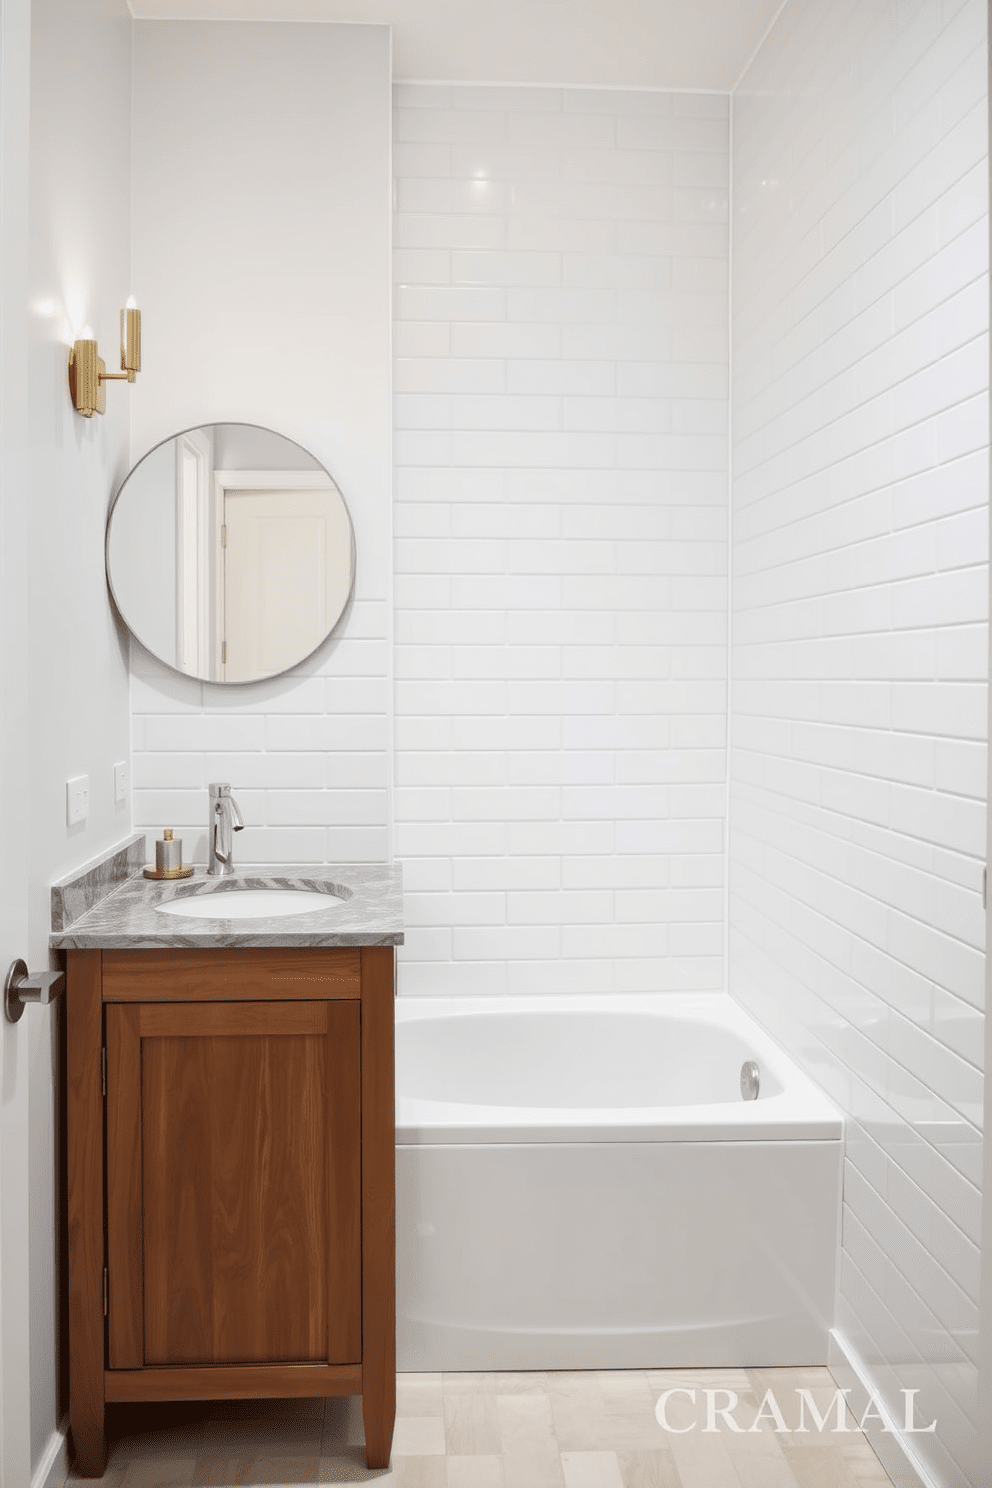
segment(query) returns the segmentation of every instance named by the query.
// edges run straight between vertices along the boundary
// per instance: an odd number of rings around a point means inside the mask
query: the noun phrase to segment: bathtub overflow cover
[[[748,1101],[757,1099],[760,1087],[760,1072],[757,1063],[753,1061],[745,1061],[741,1067],[740,1080],[740,1087],[742,1099]]]

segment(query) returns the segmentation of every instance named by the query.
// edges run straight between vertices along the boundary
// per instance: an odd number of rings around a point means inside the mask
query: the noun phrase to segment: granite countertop
[[[65,927],[53,929],[49,945],[54,949],[183,949],[397,945],[403,943],[402,871],[399,865],[365,864],[310,866],[244,866],[227,877],[209,878],[200,866],[189,879],[162,882],[145,879],[141,872],[133,873]],[[298,915],[246,919],[196,918],[156,913],[157,904],[206,891],[222,894],[235,889],[291,888],[328,893],[341,892],[346,897],[330,897],[327,911],[318,910]]]

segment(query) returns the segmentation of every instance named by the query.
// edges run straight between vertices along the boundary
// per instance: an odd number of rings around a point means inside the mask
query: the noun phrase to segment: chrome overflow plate
[[[753,1061],[745,1061],[741,1067],[740,1078],[741,1098],[746,1101],[756,1100],[759,1094],[760,1086],[760,1072],[757,1063]]]

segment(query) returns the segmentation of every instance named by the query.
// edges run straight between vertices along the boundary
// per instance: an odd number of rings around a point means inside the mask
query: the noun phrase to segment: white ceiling
[[[623,86],[731,91],[784,0],[127,0],[135,18],[309,21],[388,23],[393,27],[394,73],[398,79]]]

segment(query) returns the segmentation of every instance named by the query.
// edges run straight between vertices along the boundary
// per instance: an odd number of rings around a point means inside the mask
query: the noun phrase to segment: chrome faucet
[[[238,805],[232,795],[230,783],[210,783],[209,788],[208,851],[209,857],[207,873],[213,876],[225,876],[233,873],[233,831],[243,830],[244,824]]]

